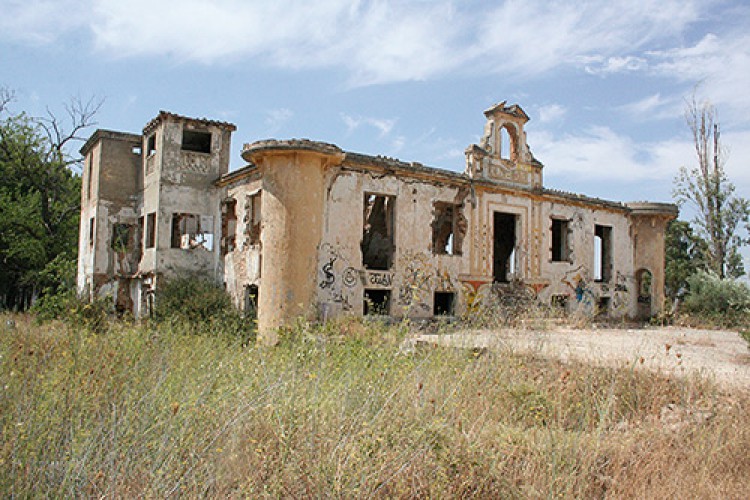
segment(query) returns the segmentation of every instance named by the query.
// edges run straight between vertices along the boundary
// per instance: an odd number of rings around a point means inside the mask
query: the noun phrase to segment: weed
[[[562,363],[506,351],[478,355],[454,348],[425,347],[406,354],[399,346],[409,326],[346,319],[320,326],[301,322],[290,328],[277,347],[241,347],[200,328],[212,328],[210,323],[111,324],[105,336],[58,322],[35,324],[29,316],[14,316],[15,330],[0,337],[0,379],[3,383],[0,405],[0,489],[10,496],[77,496],[426,497],[622,497],[742,497],[749,487],[750,417],[744,409],[750,401],[742,394],[726,395],[703,380],[673,380],[637,370]],[[680,409],[666,422],[663,408]]]

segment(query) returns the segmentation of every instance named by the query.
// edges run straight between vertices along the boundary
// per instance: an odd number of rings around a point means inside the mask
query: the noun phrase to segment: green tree
[[[706,242],[695,234],[689,222],[680,220],[675,220],[669,223],[665,236],[665,289],[667,296],[674,298],[688,289],[688,278],[700,270],[705,268],[705,255],[707,248]]]
[[[680,206],[690,205],[696,212],[694,222],[697,233],[706,243],[705,256],[705,267],[722,279],[728,277],[738,277],[744,275],[744,268],[739,250],[749,240],[740,233],[747,227],[750,216],[750,203],[745,199],[735,195],[735,187],[728,179],[724,168],[726,155],[720,140],[720,127],[717,120],[715,108],[708,102],[698,103],[695,96],[688,102],[685,115],[687,123],[691,131],[698,164],[694,168],[681,167],[675,181],[674,198]]]
[[[57,283],[49,282],[60,273],[52,272],[48,266],[59,267],[64,260],[72,261],[76,260],[80,203],[80,176],[73,171],[80,159],[68,152],[71,144],[83,139],[77,135],[84,129],[90,126],[100,103],[75,100],[66,108],[68,118],[60,121],[51,113],[42,118],[33,118],[24,113],[14,114],[7,109],[14,97],[8,90],[0,89],[0,308],[25,309],[44,289],[58,289]]]

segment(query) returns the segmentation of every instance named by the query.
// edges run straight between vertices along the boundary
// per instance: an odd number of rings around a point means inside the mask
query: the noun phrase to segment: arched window
[[[515,130],[511,124],[505,124],[499,128],[498,132],[499,136],[499,143],[498,152],[501,159],[516,161],[516,137]]]

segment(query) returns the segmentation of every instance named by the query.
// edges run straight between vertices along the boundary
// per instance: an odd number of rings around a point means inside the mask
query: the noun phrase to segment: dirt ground
[[[728,389],[750,390],[750,351],[747,344],[736,332],[692,329],[676,327],[637,329],[573,329],[561,327],[550,331],[506,331],[474,330],[441,335],[422,335],[413,340],[417,342],[435,343],[471,348],[508,349],[518,352],[528,352],[547,357],[555,357],[564,361],[575,360],[596,364],[615,366],[633,366],[639,369],[648,369],[675,376],[686,376],[696,373],[711,378]]]

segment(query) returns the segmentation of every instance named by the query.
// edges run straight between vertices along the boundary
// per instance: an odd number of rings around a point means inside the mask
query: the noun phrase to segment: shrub
[[[722,279],[715,275],[700,270],[687,279],[690,291],[685,299],[684,306],[685,310],[692,313],[705,314],[718,314],[735,313],[745,314],[750,313],[750,289],[745,283],[730,279]]]
[[[75,258],[66,254],[60,254],[47,264],[43,270],[38,273],[37,279],[43,286],[39,297],[31,308],[32,312],[36,313],[38,318],[42,320],[61,319],[65,320],[68,316],[70,310],[77,301],[75,285],[77,263]]]
[[[171,279],[158,289],[156,299],[156,318],[157,322],[182,323],[189,323],[191,333],[206,334],[217,336],[225,336],[241,340],[244,344],[255,339],[255,323],[254,318],[245,318],[233,305],[231,299],[225,290],[217,284],[210,281],[192,276]]]
[[[715,275],[700,270],[687,279],[690,290],[685,299],[682,309],[681,322],[694,326],[729,328],[735,328],[739,330],[741,336],[750,344],[750,331],[748,327],[750,323],[750,288],[743,282],[730,279],[721,279]]]

